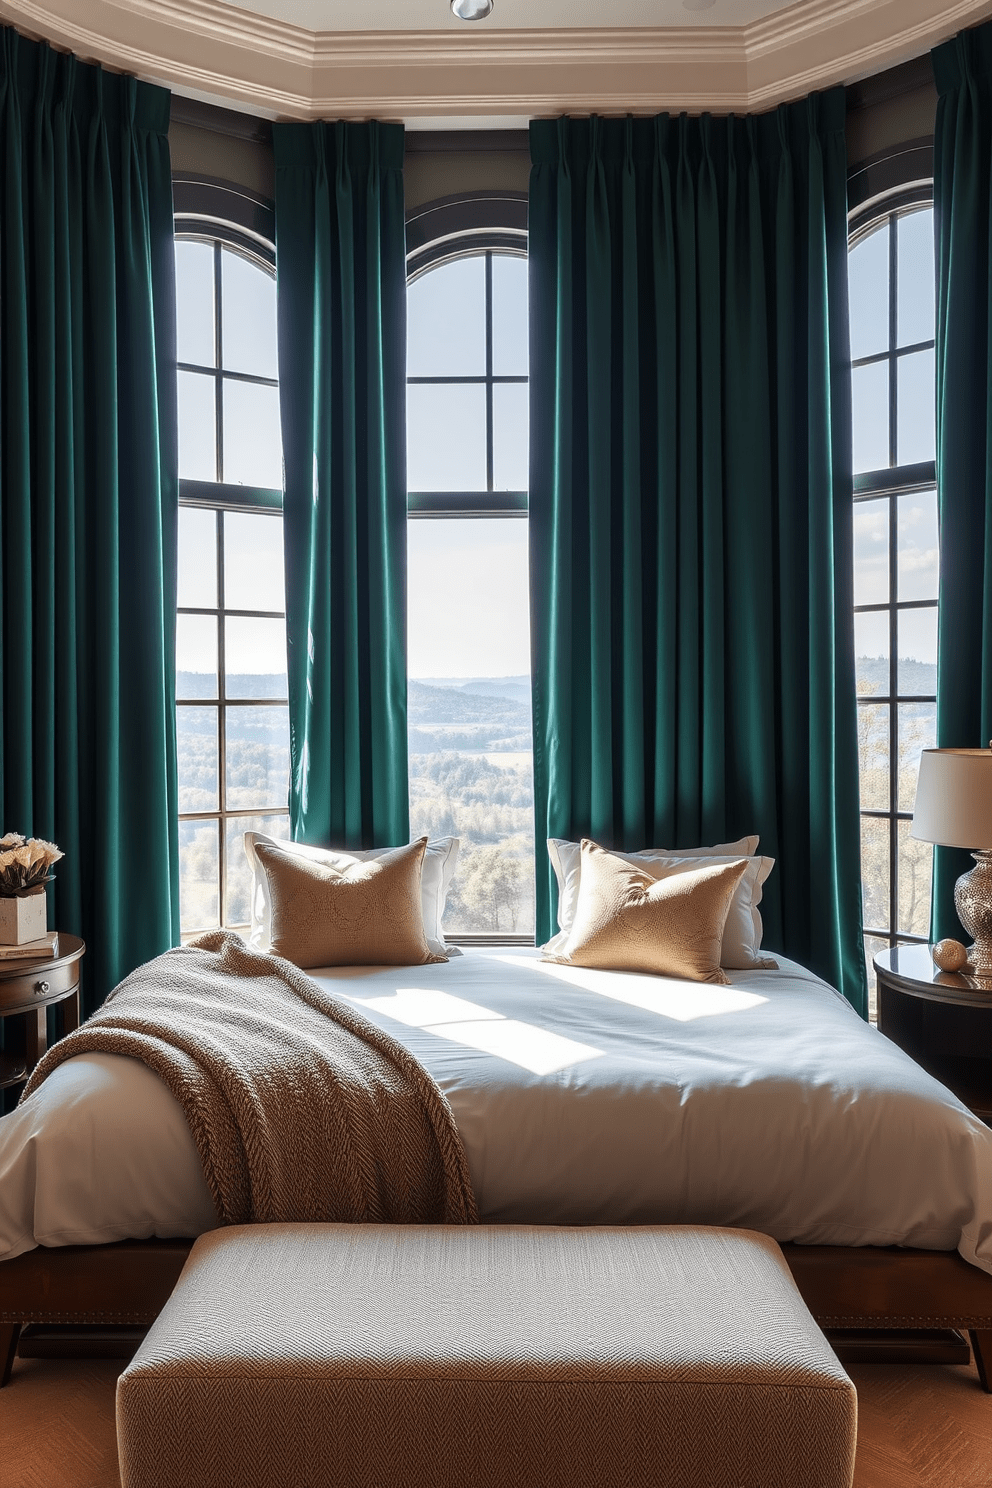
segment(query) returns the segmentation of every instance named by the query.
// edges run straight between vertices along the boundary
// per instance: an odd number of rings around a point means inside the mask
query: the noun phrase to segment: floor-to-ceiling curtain
[[[932,53],[938,98],[935,134],[935,222],[937,257],[936,375],[937,379],[937,468],[940,552],[937,706],[937,744],[943,747],[981,747],[992,738],[992,338],[992,24],[959,35]],[[973,866],[967,852],[939,847],[934,854],[933,938],[962,936],[952,892],[957,875]]]
[[[402,125],[317,122],[274,125],[280,394],[285,472],[284,513],[291,767],[290,808],[292,834],[297,839],[358,847],[398,844],[409,836],[406,715],[405,240]]]
[[[778,864],[764,891],[765,942],[822,972],[864,1012],[866,999],[861,923],[852,595],[852,527],[844,98],[841,89],[758,117],[542,121],[531,125],[530,260],[531,328],[531,548],[539,937],[552,929],[554,886],[542,839],[587,834],[618,848],[701,845],[755,832]]]
[[[174,266],[168,92],[89,66],[4,28],[0,36],[0,627],[3,829],[53,839],[66,854],[56,867],[49,923],[85,937],[84,999],[90,1008],[130,969],[176,942],[179,928],[174,659],[177,485]]]

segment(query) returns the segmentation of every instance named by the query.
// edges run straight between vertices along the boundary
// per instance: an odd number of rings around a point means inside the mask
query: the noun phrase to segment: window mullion
[[[222,350],[222,248],[220,242],[214,244],[214,298],[215,312],[214,321],[215,343],[214,353],[215,369],[215,462],[216,478],[219,483],[223,482],[223,395]]]
[[[493,326],[492,301],[492,253],[488,250],[485,255],[485,299],[486,321],[485,331],[486,351],[486,428],[487,448],[486,455],[487,477],[487,492],[494,492],[494,439],[493,416],[493,363],[492,348]]]
[[[218,824],[218,905],[219,921],[222,926],[227,924],[226,901],[226,811],[227,750],[226,731],[227,714],[226,649],[226,606],[224,549],[225,533],[225,513],[218,509],[217,520],[218,650],[218,799],[220,813]]]

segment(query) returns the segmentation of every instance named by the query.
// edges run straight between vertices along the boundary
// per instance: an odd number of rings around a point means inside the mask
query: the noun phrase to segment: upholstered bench
[[[117,1420],[122,1488],[526,1488],[647,1488],[849,1488],[854,1471],[856,1391],[806,1309],[775,1242],[751,1232],[690,1227],[597,1228],[274,1225],[220,1229],[197,1241],[172,1297],[118,1383]]]

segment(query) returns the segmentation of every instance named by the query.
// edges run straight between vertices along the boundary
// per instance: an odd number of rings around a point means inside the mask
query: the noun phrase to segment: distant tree
[[[506,852],[502,844],[483,847],[473,854],[470,866],[461,886],[461,901],[485,929],[494,932],[515,930],[518,916],[520,888],[522,874],[520,861]]]

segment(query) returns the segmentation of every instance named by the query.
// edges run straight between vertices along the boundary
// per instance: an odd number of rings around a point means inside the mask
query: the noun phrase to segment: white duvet
[[[732,972],[729,987],[541,964],[533,950],[472,951],[444,965],[316,972],[316,980],[349,999],[416,1054],[446,1094],[463,1139],[482,1218],[490,1222],[605,1223],[708,1223],[757,1229],[785,1242],[953,1249],[992,1274],[992,1132],[815,976],[783,959],[781,971]],[[87,1053],[63,1064],[28,1101],[0,1122],[0,1260],[35,1246],[196,1235],[217,1223],[182,1110],[155,1075],[132,1059]]]

